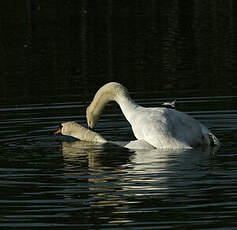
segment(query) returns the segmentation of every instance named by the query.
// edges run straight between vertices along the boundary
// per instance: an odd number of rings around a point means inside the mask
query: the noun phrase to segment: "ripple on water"
[[[0,157],[0,191],[1,197],[0,226],[7,228],[32,228],[45,227],[55,229],[63,228],[74,229],[92,229],[97,227],[109,229],[123,228],[142,229],[160,229],[180,227],[201,228],[236,227],[237,205],[237,196],[236,189],[237,185],[236,130],[237,113],[235,109],[219,109],[226,100],[229,102],[230,98],[210,97],[202,98],[177,98],[177,106],[204,123],[220,138],[222,145],[217,151],[211,151],[207,149],[168,152],[160,151],[133,151],[114,146],[103,146],[82,142],[75,142],[69,138],[53,136],[53,133],[61,121],[76,120],[85,126],[84,105],[76,103],[70,103],[47,105],[24,106],[17,108],[1,108],[0,135],[1,152]],[[130,128],[118,109],[116,108],[101,117],[103,122],[99,123],[97,131],[109,139],[120,141],[125,141],[133,139]],[[157,105],[168,99],[160,100],[142,100],[141,104],[145,106]]]

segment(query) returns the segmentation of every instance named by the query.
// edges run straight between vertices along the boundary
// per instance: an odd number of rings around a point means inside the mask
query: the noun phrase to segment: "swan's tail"
[[[210,132],[209,134],[208,132],[209,142],[210,140],[210,145],[216,146],[220,145],[220,143],[218,139],[215,135]]]

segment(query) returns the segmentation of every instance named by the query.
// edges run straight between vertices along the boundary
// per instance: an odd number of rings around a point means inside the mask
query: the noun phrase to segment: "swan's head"
[[[86,110],[86,116],[87,120],[88,128],[93,129],[94,129],[95,125],[96,127],[97,121],[98,121],[100,116],[98,115],[93,111],[92,112],[91,106],[88,106]]]
[[[59,128],[58,131],[55,132],[55,134],[61,134],[67,136],[72,136],[82,140],[85,139],[84,136],[88,129],[85,128],[79,124],[73,121],[71,121],[67,122],[61,123]]]
[[[60,134],[68,136],[70,136],[73,129],[74,122],[64,122],[66,123],[62,123],[59,125],[59,129],[54,133],[56,134]]]
[[[71,136],[77,139],[83,140],[84,141],[88,141],[99,142],[103,143],[107,142],[105,138],[104,138],[99,134],[88,129],[73,121],[69,122],[66,122],[61,124],[59,130],[54,134],[60,134],[68,136]]]

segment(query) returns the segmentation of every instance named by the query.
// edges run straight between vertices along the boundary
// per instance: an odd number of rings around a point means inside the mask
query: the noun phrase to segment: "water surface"
[[[54,136],[53,132],[57,129],[57,124],[62,121],[75,120],[85,126],[84,105],[79,103],[70,103],[46,105],[32,105],[28,106],[1,108],[1,138],[0,172],[1,198],[0,225],[7,229],[43,227],[50,229],[96,229],[119,229],[123,228],[136,229],[198,228],[198,229],[223,227],[227,229],[236,226],[237,204],[237,195],[236,190],[237,184],[236,131],[237,116],[234,107],[237,97],[208,97],[192,98],[178,98],[176,105],[184,109],[189,108],[188,113],[208,126],[219,138],[222,144],[219,149],[200,149],[183,151],[139,150],[130,150],[114,145],[107,145],[103,146],[81,141],[76,141],[70,138]],[[121,114],[119,108],[112,105],[104,115],[98,125],[97,131],[109,140],[124,142],[134,139],[129,125]],[[143,100],[137,101],[145,106],[158,106],[165,98],[158,100]],[[219,106],[224,103],[230,104],[229,109],[219,110]],[[208,110],[198,110],[205,107],[209,103]]]

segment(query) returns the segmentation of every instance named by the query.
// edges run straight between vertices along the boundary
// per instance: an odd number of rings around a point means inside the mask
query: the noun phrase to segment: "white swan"
[[[115,82],[111,82],[106,84],[99,89],[95,95],[93,100],[86,110],[86,112],[88,127],[92,129],[94,128],[106,104],[111,101],[116,101],[119,105],[128,122],[131,124],[133,132],[136,138],[144,141],[156,148],[169,149],[186,148],[190,148],[205,144],[210,145],[212,144],[219,145],[218,139],[203,125],[201,123],[185,113],[172,109],[159,107],[153,108],[146,108],[138,105],[131,99],[126,88],[120,84]]]
[[[86,128],[75,122],[73,121],[69,121],[71,122],[65,122],[61,124],[61,128],[54,133],[56,134],[60,134],[73,137],[82,141],[86,141],[91,142],[102,144],[110,143],[116,145],[124,147],[131,149],[136,149],[151,150],[155,148],[143,140],[136,140],[125,144],[120,142],[116,142],[108,141],[98,133]]]

